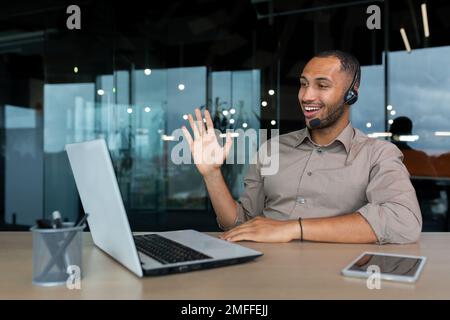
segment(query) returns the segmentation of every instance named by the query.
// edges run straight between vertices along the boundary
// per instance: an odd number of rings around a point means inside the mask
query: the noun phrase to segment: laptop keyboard
[[[198,260],[209,259],[213,258],[174,241],[156,234],[151,234],[149,235],[144,235],[134,236],[135,243],[138,250],[143,253],[163,264],[168,264]]]

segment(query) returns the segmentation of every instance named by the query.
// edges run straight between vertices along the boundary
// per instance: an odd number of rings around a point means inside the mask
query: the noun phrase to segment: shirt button
[[[297,202],[301,204],[305,204],[306,203],[306,199],[299,197],[297,198]]]
[[[311,176],[312,174],[312,172],[310,171],[306,173],[308,174],[306,175]]]

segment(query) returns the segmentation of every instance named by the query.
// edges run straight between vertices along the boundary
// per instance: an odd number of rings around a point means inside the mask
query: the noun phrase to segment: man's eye
[[[330,86],[324,85],[319,84],[319,88],[321,89],[325,89],[329,87]]]
[[[305,83],[300,83],[301,87],[305,87],[308,85]]]

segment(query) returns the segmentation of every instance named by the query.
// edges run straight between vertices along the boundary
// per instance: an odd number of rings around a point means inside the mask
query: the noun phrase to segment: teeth
[[[321,109],[318,107],[305,107],[305,110],[308,111],[315,111]]]

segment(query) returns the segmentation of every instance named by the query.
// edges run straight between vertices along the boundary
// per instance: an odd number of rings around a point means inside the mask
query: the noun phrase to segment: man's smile
[[[305,118],[312,118],[317,116],[321,111],[323,107],[324,106],[318,105],[304,105],[303,111]]]

